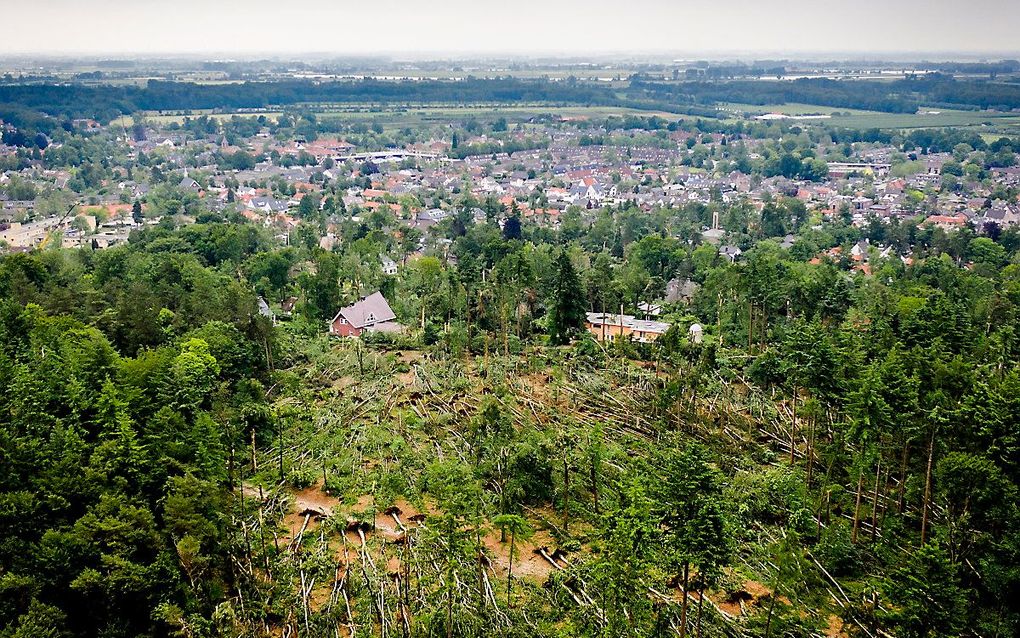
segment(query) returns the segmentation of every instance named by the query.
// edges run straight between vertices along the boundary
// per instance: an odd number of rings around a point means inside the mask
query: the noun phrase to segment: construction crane
[[[73,203],[58,221],[53,230],[49,231],[44,239],[37,245],[37,249],[42,250],[46,248],[70,215],[79,204],[77,203]]]

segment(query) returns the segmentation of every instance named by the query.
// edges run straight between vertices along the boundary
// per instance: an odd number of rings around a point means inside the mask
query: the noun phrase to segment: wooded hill
[[[0,636],[694,636],[1011,636],[1017,632],[1020,345],[1016,337],[1020,279],[1013,236],[962,244],[941,236],[917,244],[915,265],[876,261],[875,277],[849,276],[832,263],[813,264],[764,240],[733,265],[710,246],[696,247],[632,226],[619,247],[603,251],[593,226],[570,238],[528,226],[506,236],[492,224],[469,224],[453,245],[457,268],[431,255],[410,262],[394,281],[373,270],[380,248],[370,236],[329,254],[312,242],[275,250],[259,228],[210,220],[176,231],[166,222],[119,248],[11,255],[0,264]],[[632,305],[649,286],[679,273],[702,285],[691,305],[665,309],[674,328],[653,345],[619,342],[608,347],[580,334],[578,309]],[[324,318],[378,281],[410,335],[342,342],[326,338]],[[300,298],[295,318],[276,326],[257,312],[255,288],[274,302],[292,293]],[[685,328],[696,319],[706,327],[705,343],[690,344]],[[627,215],[609,211],[610,238]]]

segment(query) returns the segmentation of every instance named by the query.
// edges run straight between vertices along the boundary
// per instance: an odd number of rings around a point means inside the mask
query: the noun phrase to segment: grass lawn
[[[959,127],[981,127],[996,128],[1007,125],[1020,123],[1020,116],[1006,113],[976,112],[972,111],[932,110],[932,113],[904,114],[878,113],[833,117],[830,121],[832,125],[850,128],[888,128],[903,129]]]

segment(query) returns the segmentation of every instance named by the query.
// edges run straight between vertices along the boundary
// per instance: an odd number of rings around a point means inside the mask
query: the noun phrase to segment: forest
[[[343,220],[344,244],[329,252],[319,247],[322,219],[309,215],[286,248],[240,216],[200,215],[196,224],[178,227],[169,214],[158,225],[133,232],[129,244],[104,250],[54,248],[0,257],[0,637],[9,638],[176,636],[729,636],[1007,637],[1020,632],[1020,334],[1020,237],[1015,229],[991,238],[908,223],[862,230],[838,219],[817,228],[797,200],[772,199],[760,213],[749,207],[695,204],[646,212],[623,206],[596,211],[588,222],[575,211],[554,230],[515,218],[498,226],[499,201],[472,202],[466,194],[436,232],[450,241],[448,252],[406,258],[415,244],[385,215]],[[654,343],[597,342],[584,329],[584,312],[627,309],[660,297],[674,277],[696,283],[691,299],[663,307],[671,329]],[[325,335],[338,308],[377,289],[389,300],[406,333],[344,340]],[[870,231],[914,247],[914,262],[874,257],[874,275],[852,274],[837,259],[811,260],[821,250],[854,244]],[[696,234],[718,209],[725,227],[751,242],[742,262],[732,263],[710,244],[676,239]],[[399,275],[382,274],[378,254],[402,255]],[[705,329],[701,343],[688,337],[694,322]],[[469,211],[481,205],[491,221],[475,221]],[[776,243],[788,232],[798,233],[792,247]],[[260,295],[276,316],[259,313]],[[290,315],[279,302],[297,300]]]
[[[913,113],[921,106],[948,108],[1013,110],[1020,107],[1020,85],[972,79],[955,79],[949,75],[935,73],[892,81],[815,79],[806,78],[783,82],[749,80],[670,82],[647,80],[635,73],[621,89],[573,79],[565,81],[525,80],[516,78],[409,81],[364,80],[320,82],[293,80],[231,84],[200,84],[150,79],[144,87],[132,86],[65,84],[0,84],[0,118],[24,130],[29,141],[37,132],[48,134],[73,118],[93,118],[106,123],[119,116],[145,111],[224,110],[278,108],[303,104],[377,104],[500,103],[605,106],[671,111],[705,117],[714,115],[713,105],[722,101],[766,105],[792,102],[897,113]]]

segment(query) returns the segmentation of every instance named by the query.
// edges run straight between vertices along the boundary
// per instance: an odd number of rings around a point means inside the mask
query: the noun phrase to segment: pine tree
[[[557,273],[554,284],[554,298],[550,322],[550,337],[553,344],[560,345],[568,343],[572,334],[582,328],[585,316],[585,295],[582,284],[566,250],[562,250],[557,260]]]
[[[522,235],[520,218],[515,201],[512,213],[505,219],[503,230],[503,238],[506,240],[520,240]]]

